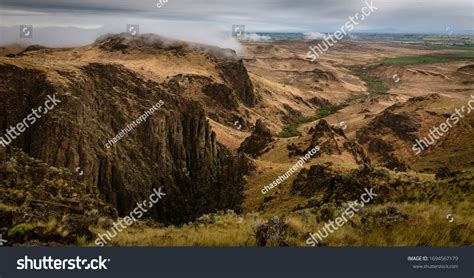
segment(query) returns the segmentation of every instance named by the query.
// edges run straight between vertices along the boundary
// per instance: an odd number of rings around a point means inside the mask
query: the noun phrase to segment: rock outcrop
[[[334,202],[339,204],[345,201],[358,199],[364,191],[364,188],[369,188],[374,185],[370,177],[371,171],[369,168],[362,166],[358,169],[346,174],[333,170],[330,164],[319,164],[311,166],[309,169],[302,169],[296,178],[293,183],[292,192],[295,193],[299,193],[304,197],[322,196],[319,204],[321,205],[325,203]]]
[[[264,153],[269,150],[271,143],[275,141],[274,137],[275,135],[268,127],[268,125],[262,119],[258,119],[256,123],[255,128],[251,135],[252,136],[247,137],[244,142],[243,142],[238,150],[251,155],[254,157],[256,157]]]
[[[284,223],[284,219],[280,219],[278,216],[274,216],[266,223],[260,225],[255,229],[256,237],[256,245],[263,247],[274,247],[289,246],[285,239],[287,235],[288,225]]]
[[[230,60],[227,55],[224,57],[216,55],[216,64],[222,78],[236,94],[239,100],[240,100],[247,106],[252,107],[257,104],[259,98],[254,92],[253,84],[250,79],[247,71],[241,59],[238,59],[236,54],[233,50],[231,56]]]
[[[336,81],[338,80],[336,76],[333,72],[322,70],[318,68],[316,68],[311,72],[312,74],[312,76],[316,82],[320,82],[321,80],[328,81]]]
[[[346,153],[354,159],[357,164],[362,164],[370,167],[371,162],[365,150],[358,143],[348,140],[342,128],[331,126],[325,119],[321,119],[316,125],[309,130],[309,133],[312,137],[309,145],[306,149],[293,144],[288,145],[289,153],[290,156],[300,156],[305,154],[310,150],[316,147],[320,149],[314,157],[319,157],[325,155],[341,155]]]
[[[416,132],[421,126],[418,114],[415,112],[406,112],[408,111],[397,112],[398,105],[393,106],[388,108],[379,115],[372,119],[367,127],[358,131],[357,134],[357,138],[358,142],[364,145],[367,145],[368,152],[374,154],[381,158],[381,165],[390,169],[406,170],[410,167],[395,153],[398,146],[394,144],[383,135],[390,132],[390,136],[396,138],[396,141],[413,142],[416,140]],[[412,102],[417,102],[415,98]]]

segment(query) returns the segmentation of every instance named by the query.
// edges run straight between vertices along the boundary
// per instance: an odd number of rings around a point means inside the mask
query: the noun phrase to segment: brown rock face
[[[370,131],[376,131],[384,128],[388,128],[392,130],[394,134],[403,140],[415,140],[416,138],[412,133],[418,130],[421,126],[420,122],[417,118],[416,113],[403,112],[397,113],[387,109],[379,116],[374,119],[369,126]],[[360,139],[365,142],[364,133],[361,132]]]
[[[469,64],[471,65],[468,65],[458,68],[457,72],[470,74],[474,74],[474,64]]]
[[[206,109],[207,116],[217,122],[227,125],[239,120],[239,122],[244,130],[248,128],[248,121],[245,114],[241,113],[239,109],[240,105],[243,103],[237,94],[235,90],[231,88],[229,84],[218,82],[212,78],[193,74],[178,74],[165,82],[165,87],[170,91],[176,94],[182,95],[186,97],[202,104]]]
[[[348,140],[343,130],[339,127],[331,126],[325,119],[321,119],[316,126],[310,129],[309,132],[312,136],[310,145],[305,149],[301,149],[294,145],[289,145],[288,148],[290,151],[290,156],[307,154],[306,153],[317,146],[320,149],[316,155],[316,156],[327,155],[340,155],[344,153],[349,153],[354,159],[356,163],[365,165],[370,167],[370,160],[365,150],[358,143]]]
[[[434,100],[440,96],[432,95],[431,96],[412,98],[405,104],[397,104],[390,107],[385,110],[379,115],[373,118],[370,122],[367,127],[357,131],[357,139],[359,143],[366,146],[369,154],[374,156],[382,166],[392,169],[405,170],[409,168],[408,164],[405,161],[403,156],[397,154],[400,149],[404,149],[404,143],[410,146],[417,138],[416,132],[422,127],[422,123],[419,112],[413,111],[398,111],[398,109],[404,106],[428,100]]]
[[[247,106],[252,107],[258,102],[258,98],[256,94],[254,94],[254,89],[242,60],[238,59],[234,52],[233,55],[234,59],[228,59],[228,58],[224,60],[220,59],[217,63],[219,69],[222,77],[230,86],[233,91],[235,91],[239,99]]]
[[[316,68],[312,71],[313,77],[316,80],[324,80],[328,81],[328,80],[332,81],[336,81],[337,79],[337,78],[334,73]]]
[[[302,169],[296,178],[293,183],[292,192],[300,194],[305,197],[322,196],[320,203],[322,204],[332,202],[339,204],[348,200],[354,200],[359,198],[360,194],[364,192],[364,188],[373,186],[370,176],[371,174],[371,169],[362,166],[358,169],[346,174],[335,171],[330,164],[319,164],[311,166],[309,169]]]
[[[341,142],[347,140],[346,136],[341,128],[331,126],[325,119],[321,119],[316,126],[310,129],[309,133],[312,134],[312,139],[311,144],[308,150],[316,146],[319,146],[321,150],[321,153],[332,154],[341,154],[343,150]]]
[[[230,110],[234,110],[238,108],[238,103],[236,99],[232,94],[232,90],[226,86],[222,84],[216,83],[212,83],[204,86],[203,91],[203,93],[226,109]]]
[[[238,150],[251,155],[254,157],[256,157],[264,153],[269,150],[269,144],[275,141],[273,132],[269,129],[267,125],[262,119],[258,119],[255,126],[255,129],[251,135],[244,140]]]
[[[320,107],[326,106],[331,104],[328,100],[320,97],[313,97],[308,100],[309,103],[316,105]]]
[[[0,62],[0,101],[1,109],[0,126],[3,130],[20,122],[35,108],[43,105],[48,95],[55,95],[61,103],[39,119],[20,136],[13,141],[12,145],[23,150],[30,156],[41,160],[52,166],[73,169],[80,167],[84,170],[83,183],[98,188],[106,201],[114,206],[121,215],[127,214],[136,207],[136,203],[148,197],[154,188],[162,187],[166,196],[147,214],[162,222],[184,223],[202,214],[229,208],[238,211],[242,198],[244,159],[233,157],[226,148],[217,143],[215,136],[207,122],[205,113],[200,105],[193,101],[168,93],[157,83],[145,80],[138,74],[120,65],[112,64],[93,63],[81,66],[43,69],[24,63],[20,66]],[[128,133],[111,148],[107,149],[105,144],[160,100],[164,102],[163,106],[147,119]]]

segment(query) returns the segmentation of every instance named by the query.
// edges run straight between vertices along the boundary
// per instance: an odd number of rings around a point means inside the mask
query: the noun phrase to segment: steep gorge
[[[0,126],[3,130],[20,122],[35,108],[43,104],[48,95],[54,95],[62,102],[13,141],[11,145],[21,149],[30,156],[43,161],[52,166],[73,169],[80,166],[84,173],[81,182],[98,188],[105,200],[118,210],[121,215],[127,214],[155,188],[162,187],[167,196],[148,214],[159,221],[165,223],[185,223],[203,214],[225,209],[239,210],[242,201],[243,175],[246,163],[243,157],[236,157],[218,142],[206,119],[206,113],[199,103],[170,92],[166,87],[146,78],[120,64],[92,62],[75,66],[39,65],[27,58],[0,58],[0,104],[3,110],[0,119]],[[110,149],[105,148],[105,143],[160,100],[165,103],[162,107],[128,134]]]

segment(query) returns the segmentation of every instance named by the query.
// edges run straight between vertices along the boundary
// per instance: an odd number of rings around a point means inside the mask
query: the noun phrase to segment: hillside
[[[471,52],[343,40],[314,64],[304,58],[308,45],[318,41],[298,40],[267,42],[244,42],[245,52],[239,56],[232,50],[174,40],[150,34],[136,36],[119,34],[101,37],[93,44],[75,48],[16,47],[2,50],[0,60],[1,127],[6,131],[31,116],[31,110],[43,105],[52,95],[60,101],[22,132],[0,153],[1,195],[0,214],[4,216],[0,231],[11,236],[10,244],[93,245],[94,235],[105,231],[117,217],[126,215],[151,194],[154,188],[162,187],[166,195],[145,217],[112,240],[111,245],[307,246],[308,234],[315,232],[370,187],[380,194],[349,222],[341,231],[320,244],[332,246],[417,246],[421,245],[454,246],[473,245],[473,151],[472,131],[474,113],[468,113],[427,149],[418,154],[412,150],[416,140],[426,137],[432,127],[445,122],[456,109],[466,105],[474,91]],[[318,150],[297,166],[303,157],[314,149]],[[455,215],[455,223],[447,222],[446,215]],[[281,237],[268,234],[276,229]],[[156,110],[141,118],[153,106]],[[140,117],[140,123],[127,130]]]
[[[73,171],[79,166],[84,172],[81,182],[99,190],[105,200],[116,208],[122,215],[134,208],[137,201],[144,199],[158,186],[163,186],[169,196],[149,215],[164,222],[181,224],[205,213],[229,208],[238,210],[242,199],[241,189],[243,185],[242,175],[245,171],[245,160],[238,156],[231,155],[227,148],[218,142],[206,118],[206,112],[199,103],[175,92],[164,83],[158,83],[136,71],[126,63],[121,64],[118,57],[106,61],[105,57],[117,55],[127,60],[126,54],[119,54],[103,47],[108,42],[115,43],[114,37],[85,48],[75,49],[43,49],[24,53],[15,57],[0,58],[1,94],[2,117],[0,123],[5,128],[25,119],[32,108],[41,106],[49,95],[55,95],[61,102],[11,143],[30,156],[55,167],[64,167]],[[161,101],[165,103],[152,116],[132,130],[111,148],[107,147],[106,143],[153,106]],[[158,52],[164,50],[156,46]],[[189,171],[187,176],[184,167]]]

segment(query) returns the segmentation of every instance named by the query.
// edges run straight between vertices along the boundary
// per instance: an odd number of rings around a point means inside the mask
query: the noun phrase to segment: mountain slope
[[[49,49],[29,52],[19,57],[9,58],[0,58],[0,102],[3,109],[0,125],[3,129],[22,121],[35,107],[42,106],[48,95],[55,95],[60,103],[13,141],[12,145],[23,150],[30,156],[41,160],[52,166],[73,169],[80,167],[84,170],[83,183],[97,187],[107,202],[113,205],[122,216],[135,207],[137,202],[148,197],[153,188],[162,187],[167,196],[149,215],[163,222],[182,223],[206,213],[228,208],[238,210],[242,199],[243,173],[245,169],[245,160],[235,157],[223,146],[216,141],[216,137],[206,119],[206,114],[200,103],[177,94],[169,93],[170,89],[121,64],[101,61],[93,62],[84,57],[79,64],[63,58],[82,50],[72,49]],[[136,127],[108,150],[105,144],[154,105],[161,101],[165,104],[152,115]]]

